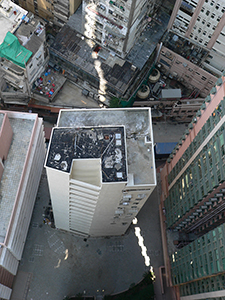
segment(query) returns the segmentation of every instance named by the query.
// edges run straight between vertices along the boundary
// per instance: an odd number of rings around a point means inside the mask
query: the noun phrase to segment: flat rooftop
[[[25,161],[36,116],[29,115],[27,120],[25,114],[15,113],[7,113],[13,132],[13,136],[11,145],[9,150],[7,159],[4,162],[4,171],[0,183],[0,242],[4,242],[4,241],[15,201]],[[4,115],[3,113],[0,113],[0,126],[1,126]]]
[[[0,44],[2,43],[4,39],[7,32],[9,31],[12,33],[16,32],[15,31],[21,23],[24,17],[27,15],[28,11],[27,11],[9,0],[1,0],[0,3],[0,29],[1,27],[0,34]]]
[[[153,146],[153,137],[151,121],[151,110],[146,108],[130,109],[89,109],[61,110],[58,119],[57,127],[80,128],[84,127],[111,126],[115,127],[120,126],[124,126],[125,130],[126,143],[128,176],[129,178],[128,185],[156,185],[155,164]]]
[[[135,77],[138,71],[138,69],[129,62],[118,57],[110,54],[110,52],[100,47],[92,41],[84,37],[74,29],[65,24],[57,35],[55,40],[51,46],[50,49],[51,54],[59,58],[67,64],[76,66],[77,73],[81,69],[92,78],[99,81],[103,86],[107,85],[121,94],[124,94]]]
[[[102,127],[76,128],[54,128],[47,157],[46,166],[69,173],[71,170],[73,159],[83,160],[84,159],[101,159],[102,182],[114,182],[127,181],[126,161],[125,138],[124,126],[112,127],[108,127],[104,126]]]

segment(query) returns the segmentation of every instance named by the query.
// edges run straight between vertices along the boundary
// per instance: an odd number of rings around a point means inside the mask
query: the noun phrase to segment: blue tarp
[[[177,142],[168,142],[166,143],[156,143],[155,150],[156,154],[160,154],[161,155],[166,154],[170,154],[173,150],[177,144]]]

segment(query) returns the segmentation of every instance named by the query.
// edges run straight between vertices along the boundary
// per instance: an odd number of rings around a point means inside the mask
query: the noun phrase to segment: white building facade
[[[85,36],[96,41],[100,45],[122,57],[125,57],[132,47],[137,39],[148,23],[148,16],[154,12],[155,6],[160,4],[155,1],[138,0],[116,1],[101,0],[101,1],[84,0],[82,5],[83,13],[83,31]]]
[[[10,299],[12,288],[13,279],[17,272],[18,264],[21,259],[31,218],[37,192],[42,171],[45,154],[45,147],[42,120],[35,114],[0,111],[0,208],[0,270],[1,274],[0,279],[0,299]]]
[[[124,234],[134,218],[138,213],[156,186],[156,180],[153,145],[153,140],[150,109],[95,109],[90,110],[61,110],[59,116],[57,125],[53,130],[45,163],[56,227],[65,230],[86,236],[114,236]]]

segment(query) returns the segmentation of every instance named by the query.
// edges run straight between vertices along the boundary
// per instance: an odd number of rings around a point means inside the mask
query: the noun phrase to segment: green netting
[[[29,59],[32,55],[32,52],[28,50],[20,44],[18,38],[10,32],[7,32],[7,33],[3,42],[0,46],[0,57],[3,57],[7,59],[24,68],[25,68],[25,64]]]

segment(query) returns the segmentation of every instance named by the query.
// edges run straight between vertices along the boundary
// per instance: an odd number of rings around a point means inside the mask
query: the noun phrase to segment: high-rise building
[[[164,227],[169,231],[168,235],[173,237],[176,247],[174,251],[169,245],[169,260],[165,256],[167,275],[171,272],[172,284],[177,287],[177,291],[182,300],[193,299],[224,299],[225,295],[225,207],[224,199],[225,193],[225,97],[225,73],[212,89],[199,110],[170,156],[161,172],[162,186],[162,192],[161,207],[164,212]]]
[[[92,0],[84,0],[82,5],[83,13],[83,32],[85,36],[96,41],[97,44],[110,50],[122,57],[125,57],[135,43],[148,22],[150,15],[154,13],[155,8],[161,4],[154,1],[138,0],[112,1],[104,0],[100,1]]]
[[[31,218],[38,188],[42,172],[45,155],[45,147],[42,120],[37,114],[4,111],[0,111],[0,275],[0,299],[9,299],[12,291],[12,287],[14,276],[16,275],[18,266],[21,259]]]
[[[177,0],[174,7],[168,26],[168,32],[164,38],[162,47],[158,62],[161,64],[167,74],[179,80],[192,89],[196,89],[205,98],[217,79],[216,77],[220,77],[225,67],[225,1],[203,0],[196,1],[188,0],[187,1]]]
[[[54,0],[56,1],[50,0],[19,0],[19,4],[26,9],[38,15],[48,21],[52,21],[57,25],[61,27],[62,26],[67,22],[69,18],[77,9],[81,3],[81,0],[65,0],[67,1],[59,0]]]
[[[59,116],[57,125],[52,132],[45,164],[53,209],[55,224],[57,228],[88,236],[106,236],[121,235],[125,233],[134,218],[138,213],[156,186],[156,178],[153,145],[153,139],[150,109],[82,109],[78,110],[61,110]]]

